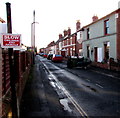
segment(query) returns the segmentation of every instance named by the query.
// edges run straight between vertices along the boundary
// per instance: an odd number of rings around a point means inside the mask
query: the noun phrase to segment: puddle
[[[52,78],[50,77],[47,79],[52,80]]]
[[[53,78],[50,74],[48,77],[49,80],[53,80]]]
[[[56,88],[56,83],[52,81],[50,83],[52,87]]]
[[[66,99],[61,99],[60,102],[64,107],[64,110],[66,110],[70,112],[72,112],[72,111],[68,105],[68,100]]]

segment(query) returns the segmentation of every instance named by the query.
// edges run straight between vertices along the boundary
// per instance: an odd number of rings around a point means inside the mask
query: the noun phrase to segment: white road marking
[[[95,85],[101,88],[102,88],[104,87],[98,84]]]
[[[86,80],[90,82],[89,78],[88,80],[87,78]]]

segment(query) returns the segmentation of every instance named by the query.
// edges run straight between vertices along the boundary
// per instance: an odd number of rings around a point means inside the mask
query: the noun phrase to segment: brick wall
[[[11,107],[11,97],[10,80],[10,74],[9,61],[8,50],[5,50],[0,48],[0,118],[5,117],[7,117],[7,113],[10,111]],[[33,63],[33,54],[32,52],[28,52],[14,51],[14,62],[15,70],[14,68],[16,83],[16,90],[18,105],[20,102],[21,98],[24,87],[26,82],[29,75],[29,72],[31,68],[31,66]]]
[[[2,89],[3,95],[3,96],[7,94],[10,89],[10,72],[9,59],[8,50],[4,50],[3,48],[2,53],[2,73],[3,71],[2,76],[3,79],[2,80],[3,86],[2,84],[3,88],[2,86],[3,91]]]
[[[76,43],[76,39],[75,34],[72,38],[72,44],[75,44]]]

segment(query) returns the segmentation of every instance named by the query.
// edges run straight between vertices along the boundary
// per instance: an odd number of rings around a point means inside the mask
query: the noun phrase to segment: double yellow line
[[[65,89],[61,83],[59,81],[59,84],[61,88],[65,94],[74,106],[83,118],[89,118],[87,114],[82,108],[74,99],[68,92],[66,89],[65,91]]]
[[[60,89],[61,87],[61,89],[71,102],[78,112],[79,112],[80,116],[80,117],[85,118],[89,118],[87,114],[83,109],[74,99],[69,93],[63,86],[60,81],[56,78],[56,75],[55,77],[51,71],[50,71],[46,65],[47,64],[45,64],[42,62],[47,71],[48,73],[49,71],[49,73],[53,78],[56,82],[58,85]]]

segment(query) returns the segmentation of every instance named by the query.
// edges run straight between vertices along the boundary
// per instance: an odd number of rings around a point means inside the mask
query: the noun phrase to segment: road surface
[[[47,116],[52,116],[50,117],[57,116],[67,116],[84,118],[99,117],[116,117],[116,118],[120,116],[120,81],[119,77],[115,77],[110,74],[107,74],[103,72],[101,72],[96,69],[89,68],[87,70],[79,68],[68,69],[65,63],[54,63],[47,59],[39,56],[38,54],[36,57],[36,63],[38,74],[37,76],[38,80],[41,76],[44,88],[44,92],[45,94],[43,98],[47,97],[46,98],[46,102],[43,100],[45,104],[49,106],[47,111]],[[39,87],[37,90],[39,94],[41,91]],[[36,115],[35,112],[29,115],[32,116]],[[40,82],[35,81],[37,82],[37,86],[39,86],[39,83]],[[38,96],[37,99],[39,99]],[[35,85],[36,87],[36,82]],[[34,99],[35,95],[33,98]],[[44,115],[46,114],[41,114]]]

